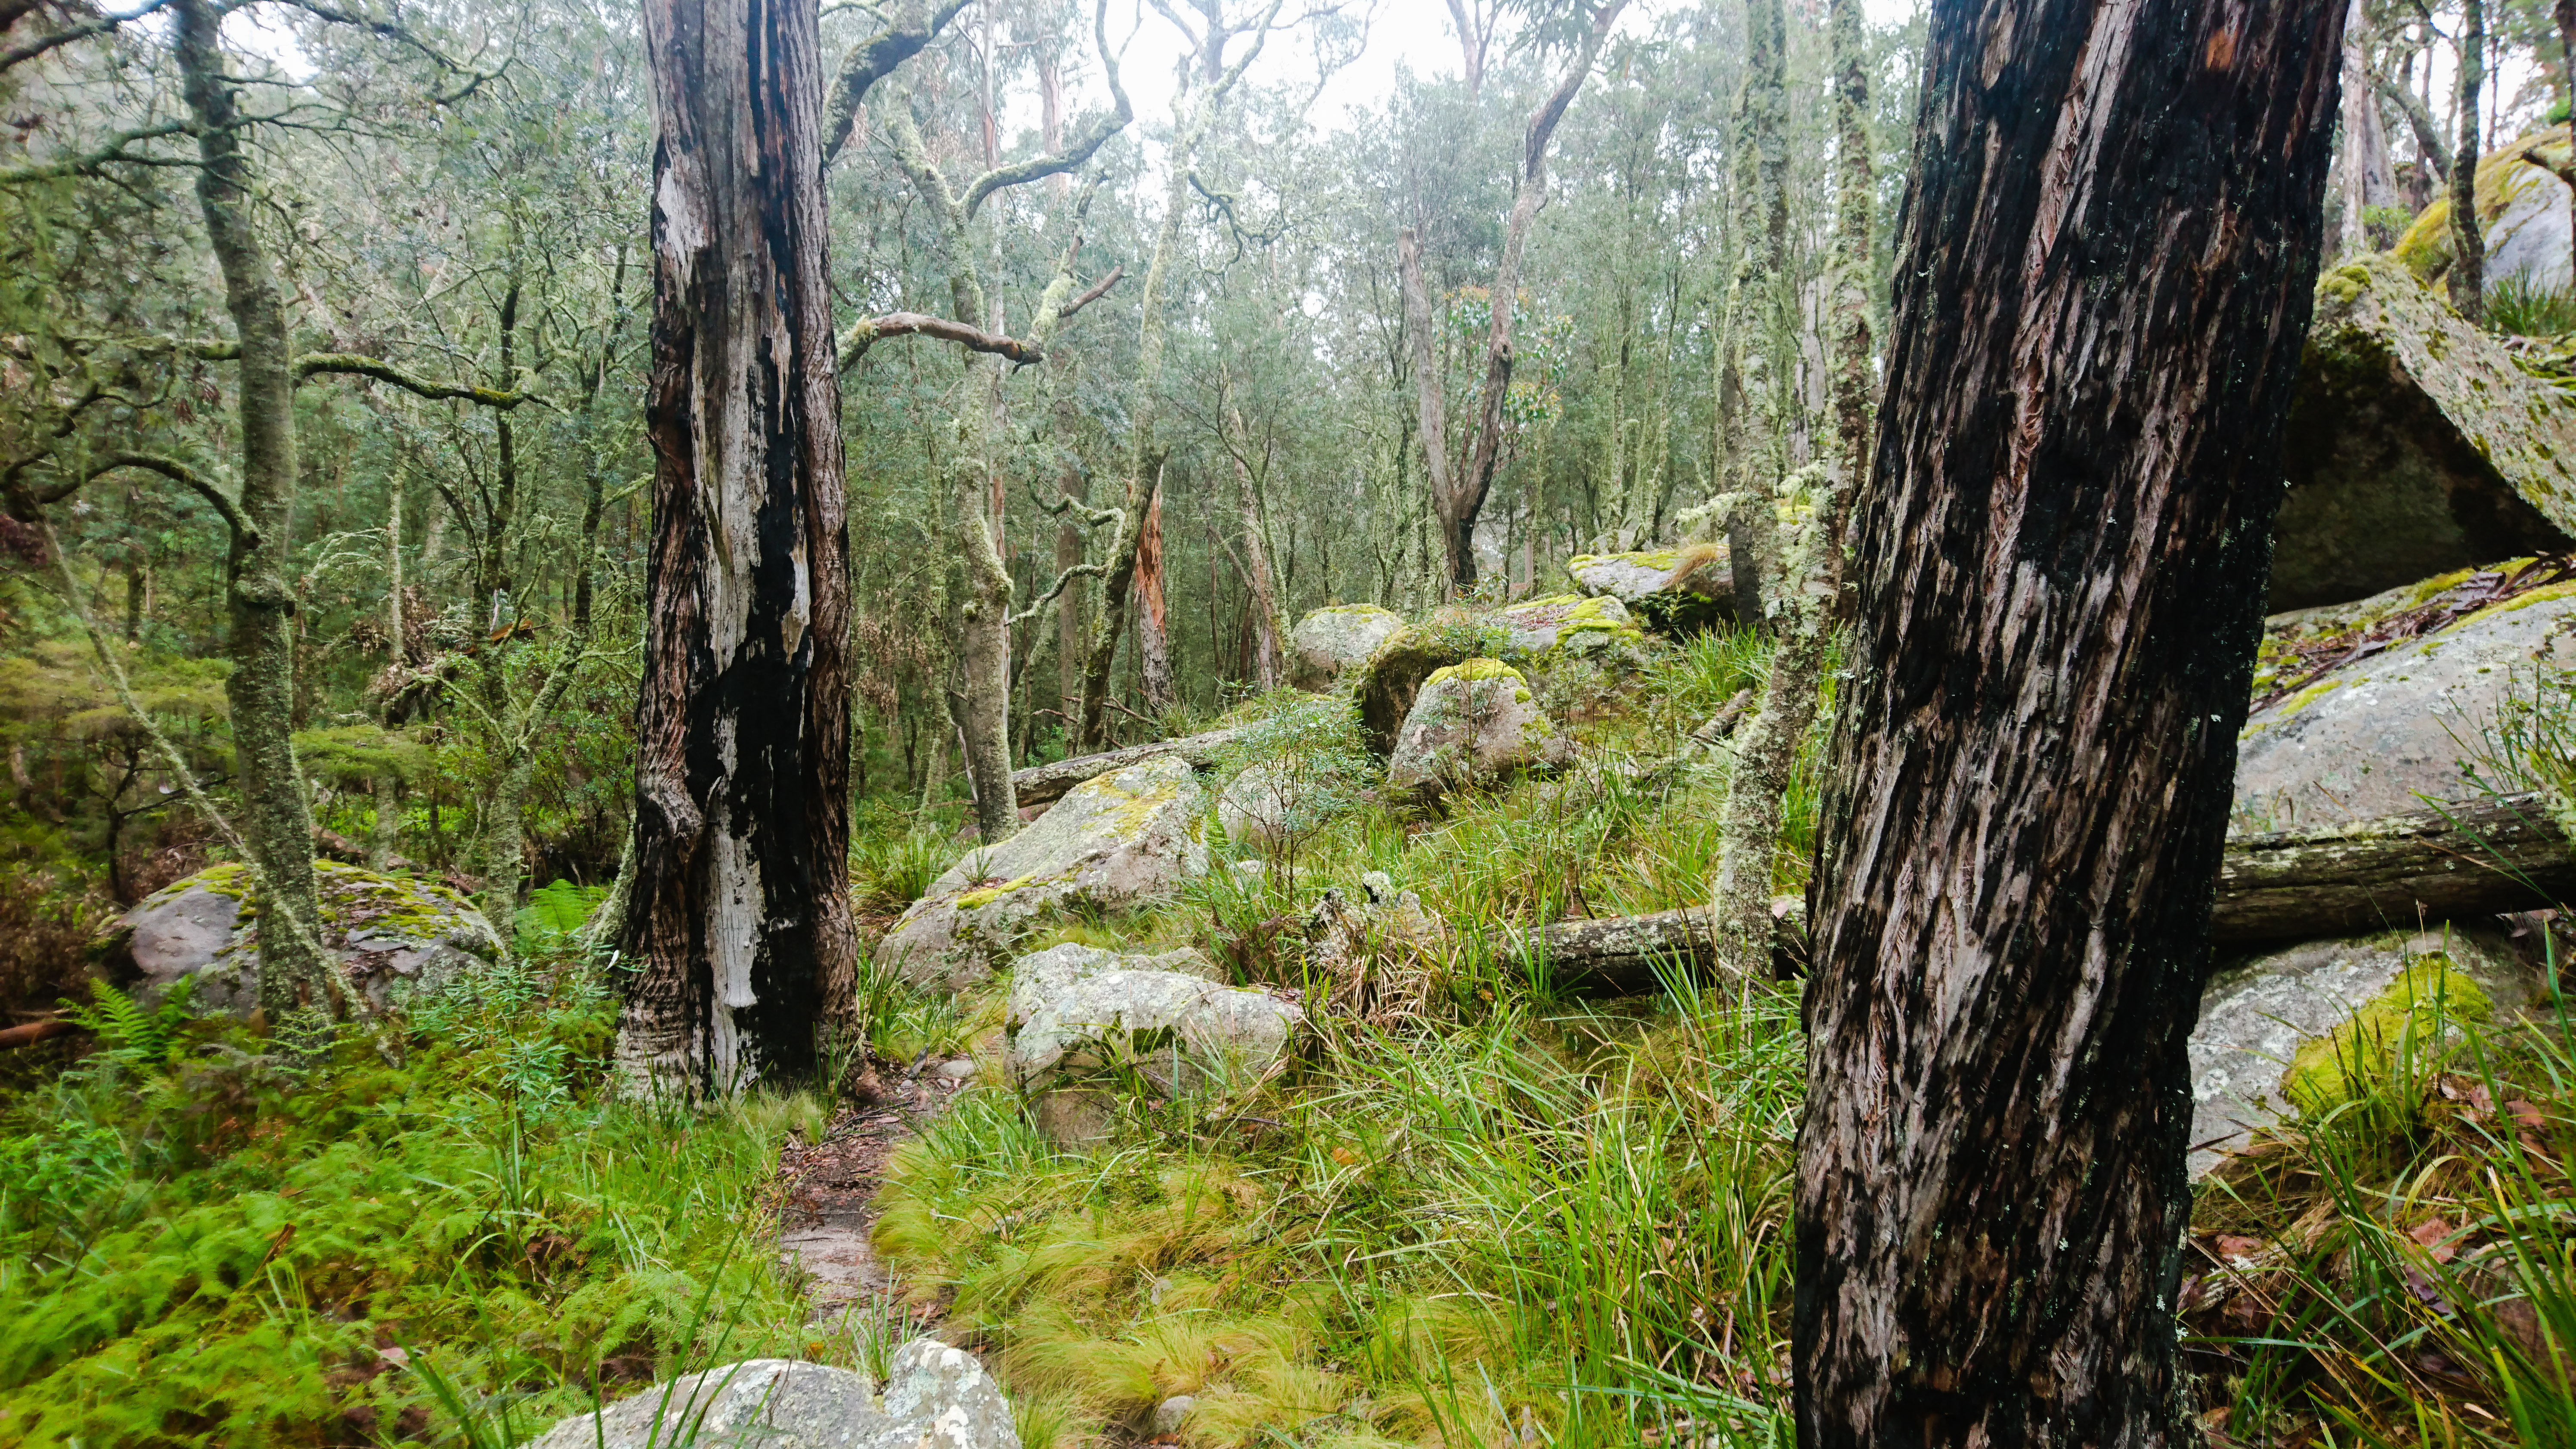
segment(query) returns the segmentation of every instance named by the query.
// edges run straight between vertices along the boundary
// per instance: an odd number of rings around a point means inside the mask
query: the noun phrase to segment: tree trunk
[[[817,9],[795,0],[648,0],[644,17],[657,125],[652,220],[656,293],[645,425],[656,456],[644,674],[637,714],[636,860],[623,946],[637,966],[621,1022],[619,1061],[629,1080],[714,1092],[809,1072],[819,1017],[847,1010],[855,983],[855,939],[846,890],[848,729],[846,528],[835,350],[826,284]]]
[[[2368,35],[2361,0],[2352,0],[2347,13],[2342,72],[2343,217],[2339,255],[2349,257],[2380,249],[2389,239],[2375,235],[2368,221],[2371,210],[2393,206],[2397,199],[2385,128],[2368,70]]]
[[[1843,583],[1842,526],[1850,485],[1868,460],[1871,340],[1868,322],[1868,287],[1872,266],[1872,164],[1869,151],[1867,70],[1858,0],[1833,0],[1830,14],[1837,172],[1836,271],[1827,326],[1832,329],[1830,362],[1842,475],[1825,486],[1806,524],[1797,557],[1785,571],[1779,641],[1768,671],[1762,705],[1737,750],[1724,809],[1712,931],[1720,973],[1738,982],[1768,975],[1773,959],[1772,885],[1785,802],[1799,749],[1812,728]],[[1758,495],[1738,505],[1737,513],[1772,506]],[[1766,174],[1764,185],[1786,183]]]
[[[1793,1354],[1801,1445],[2159,1445],[2184,1441],[2175,1322],[2192,1106],[2187,1057],[2279,502],[2279,435],[2313,302],[2346,0],[2149,0],[2116,8],[2071,0],[1996,0],[1933,10],[1875,465],[1859,502],[1857,640],[1812,880],[1817,965],[1808,990],[1810,1093],[1799,1142]]]
[[[1249,464],[1239,455],[1233,459],[1245,540],[1245,563],[1253,616],[1253,682],[1264,693],[1278,687],[1284,675],[1283,640],[1287,631],[1272,574],[1265,515]],[[1233,416],[1234,432],[1249,447],[1250,438],[1239,412]]]
[[[400,782],[393,774],[378,774],[372,781],[373,815],[367,859],[369,868],[381,871],[389,869],[399,854],[399,841],[401,821]]]
[[[2570,137],[2576,137],[2576,0],[2554,0],[2553,14],[2561,45],[2561,75],[2571,108]],[[2576,239],[2576,186],[2570,186],[2571,239]]]
[[[1136,588],[1141,606],[1137,621],[1141,686],[1148,711],[1158,718],[1176,705],[1177,695],[1169,654],[1163,560],[1162,500],[1159,485],[1148,503],[1136,555]]]
[[[2454,252],[2446,280],[2449,299],[2461,316],[2474,323],[2482,320],[2485,251],[2476,209],[2475,180],[2481,152],[2480,95],[2484,80],[2486,41],[2484,0],[2463,0],[2462,23],[2458,46],[2458,127],[2450,180],[2450,225]]]
[[[1019,828],[1013,796],[1008,732],[1011,649],[1008,625],[1012,588],[990,503],[992,455],[1004,438],[993,420],[999,407],[1002,361],[995,356],[971,357],[965,391],[970,426],[978,431],[956,463],[957,485],[954,503],[964,556],[965,593],[959,611],[959,652],[963,678],[957,717],[964,765],[970,781],[980,841],[997,844]]]
[[[260,930],[260,1000],[272,1022],[299,1008],[337,1009],[318,939],[318,888],[311,850],[313,819],[291,742],[294,683],[294,596],[285,576],[295,481],[292,357],[283,300],[252,218],[250,175],[235,98],[223,72],[218,40],[219,15],[202,0],[180,0],[174,30],[187,105],[199,129],[197,193],[239,344],[240,512],[246,527],[232,530],[226,566],[229,674],[226,689],[242,801],[241,832],[266,887],[260,910],[286,928]]]

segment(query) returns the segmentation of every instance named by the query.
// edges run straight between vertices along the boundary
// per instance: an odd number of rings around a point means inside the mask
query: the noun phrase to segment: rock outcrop
[[[1032,931],[1075,910],[1115,910],[1162,898],[1208,869],[1208,853],[1200,837],[1203,795],[1188,761],[1168,754],[1098,777],[1074,788],[1042,816],[1005,842],[969,852],[905,912],[878,948],[878,957],[915,986],[953,989],[983,978]]]
[[[1734,620],[1735,614],[1729,559],[1723,544],[1703,543],[1686,548],[1575,556],[1565,568],[1584,595],[1615,598],[1657,632],[1673,636],[1694,633]]]
[[[2509,284],[2541,293],[2565,289],[2571,282],[2570,213],[2567,189],[2554,170],[2570,163],[2568,128],[2563,124],[2525,135],[2481,158],[2474,181],[2475,205],[2485,252],[2481,275],[2490,293]],[[2392,251],[2429,287],[2442,284],[2453,260],[2451,201],[2446,187],[2411,224]]]
[[[1450,791],[1493,783],[1535,765],[1553,760],[1563,747],[1521,673],[1494,659],[1475,659],[1434,671],[1424,683],[1404,723],[1388,764],[1387,787],[1391,793],[1431,799]]]
[[[2474,590],[2512,581],[2508,574],[2442,578],[2345,607],[2273,619],[2268,625],[2257,689],[2278,682],[2297,686],[2253,712],[2241,734],[2235,792],[2235,825],[2248,832],[2306,828],[2421,809],[2423,800],[2452,801],[2472,793],[2460,761],[2472,752],[2518,675],[2527,692],[2536,665],[2576,666],[2576,580],[2561,581],[2480,604]],[[2310,679],[2319,661],[2335,665]],[[2420,634],[2406,635],[2405,628],[2432,625]]]
[[[2576,401],[2552,383],[2527,374],[2498,341],[2462,320],[2398,261],[2381,255],[2342,266],[2323,277],[2284,438],[2283,466],[2290,485],[2276,528],[2269,608],[2279,611],[2348,601],[2450,570],[2567,547],[2576,531]]]
[[[1447,626],[1407,625],[1387,637],[1351,678],[1364,745],[1376,755],[1387,755],[1392,749],[1425,680],[1436,671],[1477,656],[1488,632],[1463,621]]]
[[[2301,1110],[2326,1110],[2404,1059],[2428,1066],[2449,1034],[2445,1022],[2468,1022],[2519,1009],[2546,993],[2545,971],[2500,925],[2457,923],[2439,930],[2302,943],[2256,957],[2214,976],[2204,989],[2200,1018],[2189,1047],[2195,1101],[2192,1172],[2205,1172],[2258,1128],[2272,1126]]]
[[[1405,625],[1400,615],[1375,605],[1353,604],[1325,607],[1310,612],[1292,630],[1289,642],[1288,684],[1301,690],[1320,691],[1331,688],[1345,673],[1364,663],[1386,640]]]
[[[792,1360],[753,1360],[717,1367],[658,1386],[591,1413],[578,1414],[557,1422],[528,1449],[642,1449],[690,1443],[701,1449],[1020,1449],[1015,1427],[1001,1391],[972,1354],[925,1337],[896,1352],[881,1402],[867,1374]]]
[[[1038,1125],[1060,1143],[1096,1142],[1107,1132],[1120,1093],[1141,1089],[1161,1099],[1246,1089],[1283,1064],[1305,1015],[1297,1006],[1261,991],[1235,989],[1215,980],[1213,964],[1194,950],[1139,957],[1077,946],[1058,946],[1014,964],[1010,1002],[1010,1065],[1014,1083],[1029,1097]]]
[[[462,973],[500,961],[503,944],[487,919],[466,899],[443,886],[327,861],[317,861],[324,944],[336,953],[353,986],[380,1009],[410,992],[435,988]],[[215,866],[166,887],[110,923],[98,943],[109,977],[137,991],[157,994],[183,978],[194,978],[196,1003],[209,1009],[247,1014],[258,1003],[258,921],[247,869],[238,863]]]

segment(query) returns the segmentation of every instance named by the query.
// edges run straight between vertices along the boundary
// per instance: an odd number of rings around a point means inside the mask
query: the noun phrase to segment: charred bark
[[[2175,1324],[2191,1107],[2187,1056],[2265,590],[2266,545],[2281,495],[2278,442],[2318,268],[2345,0],[2155,0],[2110,7],[2069,0],[1994,0],[1933,10],[1875,467],[1859,499],[1857,640],[1812,881],[1818,963],[1808,991],[1810,1080],[1796,1186],[1795,1408],[1802,1445],[2159,1445],[2182,1441]]]
[[[856,954],[846,883],[848,730],[846,534],[834,340],[826,286],[817,10],[794,0],[648,0],[644,16],[657,124],[652,212],[656,292],[645,425],[656,456],[644,676],[637,714],[638,774],[634,872],[622,946],[638,967],[621,1020],[619,1060],[628,1077],[703,1092],[807,1074],[821,1016],[847,1008]]]

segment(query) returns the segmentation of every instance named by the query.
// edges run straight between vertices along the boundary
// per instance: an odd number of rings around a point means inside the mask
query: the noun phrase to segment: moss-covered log
[[[1707,980],[1717,961],[1707,908],[1691,907],[1636,916],[1560,921],[1533,934],[1532,948],[1546,961],[1559,988],[1579,995],[1606,997],[1644,994],[1662,990],[1663,976],[1677,970]],[[1808,962],[1804,902],[1792,896],[1773,901],[1772,974],[1785,979],[1803,973]]]
[[[1077,757],[1016,771],[1011,778],[1019,807],[1050,804],[1079,784],[1143,761],[1177,753],[1195,768],[1204,769],[1212,764],[1220,751],[1233,742],[1239,732],[1231,728],[1178,738],[1146,743],[1108,752]]]
[[[2224,858],[2211,923],[2212,944],[2223,946],[2351,934],[2375,929],[2545,907],[2576,897],[2576,864],[2566,837],[2537,795],[2518,796],[2365,820],[2328,830],[2266,834],[2231,842]]]

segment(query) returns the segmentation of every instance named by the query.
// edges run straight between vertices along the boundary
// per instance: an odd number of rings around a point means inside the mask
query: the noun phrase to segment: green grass
[[[762,1203],[796,1101],[760,1098],[706,1117],[600,1099],[610,1011],[596,976],[559,957],[487,975],[473,992],[422,1004],[393,1064],[349,1032],[326,1062],[296,1068],[239,1025],[200,1021],[154,1039],[120,1028],[66,1076],[10,1105],[0,1142],[0,1441],[32,1445],[358,1444],[453,1430],[423,1370],[443,1378],[480,1423],[525,1431],[676,1370],[687,1345],[736,1357],[805,1349],[796,1297],[771,1268]]]

